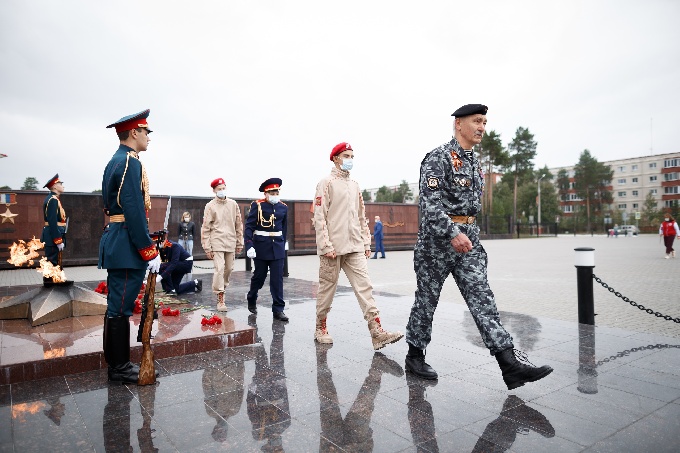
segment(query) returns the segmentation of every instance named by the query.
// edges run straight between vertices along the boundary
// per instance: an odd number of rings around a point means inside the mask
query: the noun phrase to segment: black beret
[[[278,190],[282,184],[282,180],[278,178],[269,178],[260,185],[259,190],[261,192],[263,192],[271,190]]]
[[[471,115],[478,114],[486,115],[488,108],[487,106],[480,104],[468,104],[461,107],[454,112],[451,116],[458,117],[463,117]]]

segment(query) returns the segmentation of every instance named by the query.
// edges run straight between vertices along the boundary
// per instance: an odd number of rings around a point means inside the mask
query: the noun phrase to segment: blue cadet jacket
[[[45,225],[42,231],[40,240],[44,243],[46,247],[54,247],[63,242],[63,237],[65,229],[66,214],[56,193],[50,192],[45,199],[43,205],[43,210]]]
[[[482,169],[473,152],[466,153],[454,137],[450,142],[444,144],[430,152],[426,155],[421,164],[419,187],[420,192],[419,207],[422,216],[419,231],[419,236],[441,238],[451,240],[461,232],[459,226],[453,223],[448,215],[463,216],[476,216],[481,210],[481,197],[484,186],[484,178]]]
[[[121,144],[107,165],[103,175],[102,192],[105,213],[111,217],[110,222],[105,228],[100,242],[98,267],[109,269],[145,269],[148,261],[156,257],[158,253],[155,242],[149,236],[146,210],[142,185],[142,166],[134,150]],[[113,221],[120,218],[124,215],[124,221]]]
[[[177,243],[172,241],[167,241],[163,253],[167,260],[162,267],[160,275],[161,275],[163,279],[170,279],[172,274],[179,262],[188,260],[186,259],[192,256],[181,246]]]
[[[285,244],[287,236],[287,205],[282,202],[273,205],[265,199],[261,199],[251,203],[250,211],[246,220],[244,232],[244,239],[246,251],[255,246],[256,255],[255,259],[266,260],[276,260],[285,258]]]

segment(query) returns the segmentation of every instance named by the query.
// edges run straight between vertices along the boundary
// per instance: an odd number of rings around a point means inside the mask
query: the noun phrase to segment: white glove
[[[63,251],[65,245],[63,242],[59,244],[57,244],[57,247],[59,251]]]
[[[148,260],[148,265],[147,270],[152,273],[158,273],[161,264],[161,260],[159,255],[158,255],[153,259],[149,261]]]
[[[256,252],[254,248],[255,247],[251,247],[247,252],[246,254],[248,258],[254,259],[256,256]]]
[[[163,278],[159,273],[156,278],[156,283],[158,283],[162,281]]]
[[[284,250],[287,251],[289,250],[289,244],[287,240],[285,243]]]

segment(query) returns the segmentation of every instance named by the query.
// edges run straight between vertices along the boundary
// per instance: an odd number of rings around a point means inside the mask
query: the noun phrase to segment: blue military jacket
[[[177,265],[181,261],[186,261],[191,255],[181,246],[177,243],[168,240],[169,245],[164,246],[164,254],[167,260],[166,264],[162,267],[162,271],[160,274],[163,279],[170,279],[172,273]]]
[[[148,261],[158,255],[155,244],[148,234],[147,214],[144,204],[144,196],[142,190],[142,165],[138,158],[134,156],[134,150],[124,145],[120,146],[107,165],[103,176],[102,191],[105,211],[107,215],[124,215],[126,221],[109,223],[105,228],[100,242],[98,267],[109,269],[145,269]]]
[[[246,220],[244,232],[244,240],[246,251],[252,247],[255,247],[256,255],[256,259],[267,260],[276,260],[285,258],[285,244],[287,236],[287,205],[282,202],[273,205],[264,199],[260,199],[251,203],[250,211]],[[256,234],[255,231],[259,231],[269,233],[280,232],[283,234],[276,236],[267,236]]]
[[[452,222],[448,215],[463,216],[476,216],[481,210],[481,197],[484,186],[484,176],[480,165],[473,152],[466,153],[454,137],[450,142],[444,144],[430,152],[426,155],[421,164],[419,187],[420,194],[419,203],[421,218],[419,233],[420,237],[432,237],[452,239],[460,233],[460,227]]]
[[[65,213],[55,192],[50,192],[45,199],[43,206],[44,221],[47,223],[43,228],[40,240],[47,246],[52,246],[53,247],[63,242],[63,236],[65,231],[65,227],[63,224],[66,220]]]

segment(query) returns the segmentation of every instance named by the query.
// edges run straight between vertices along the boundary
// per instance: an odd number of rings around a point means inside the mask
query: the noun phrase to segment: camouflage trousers
[[[464,231],[470,239],[474,247],[469,253],[457,253],[446,239],[423,238],[419,237],[414,250],[414,267],[417,279],[417,289],[409,320],[406,329],[406,340],[409,344],[424,350],[431,340],[433,316],[438,304],[441,290],[446,278],[452,274],[476,324],[483,340],[492,355],[513,347],[513,339],[501,324],[494,297],[487,280],[487,255],[475,232]],[[470,225],[470,229],[478,227]]]

